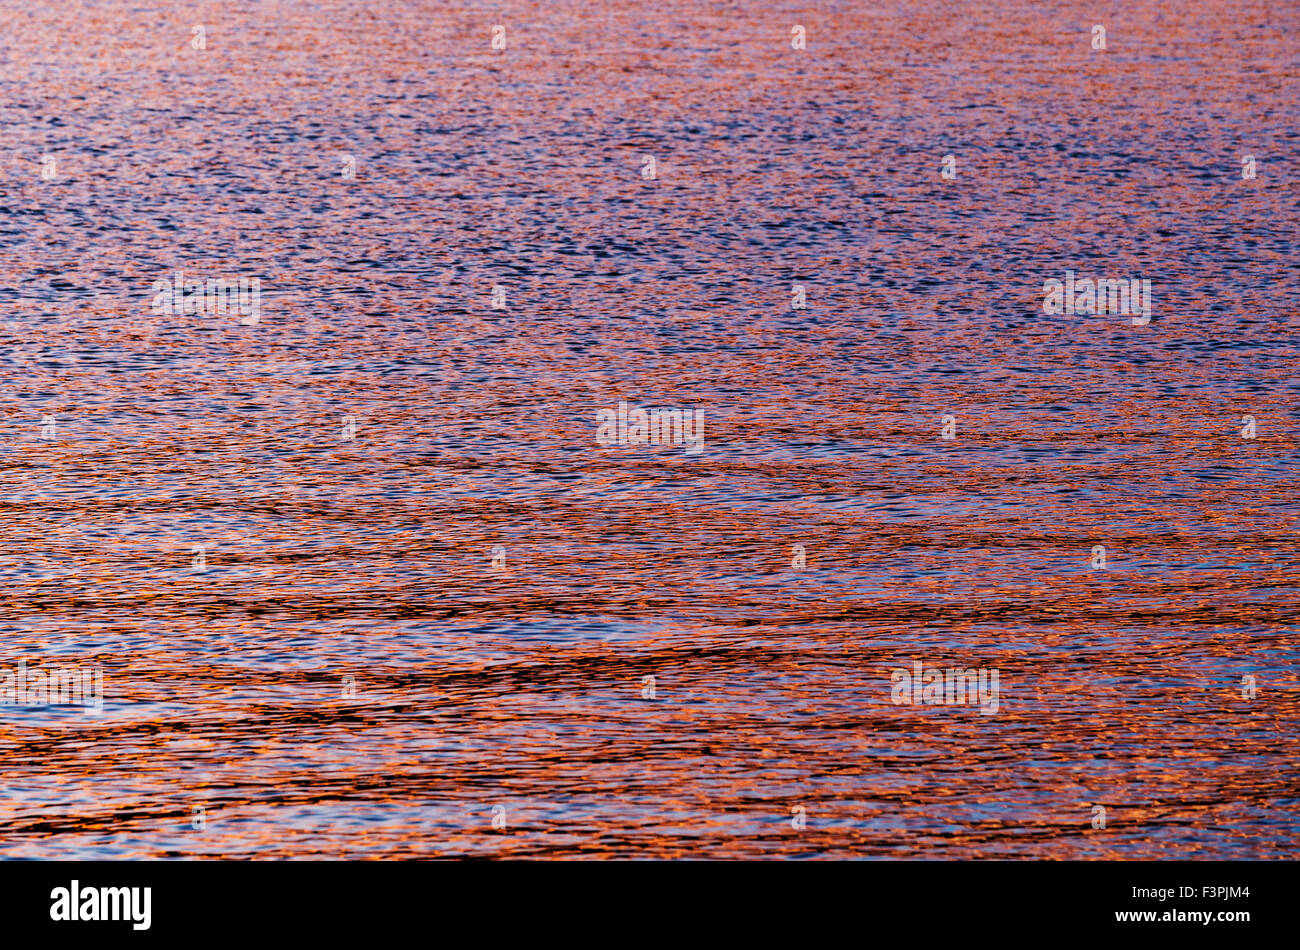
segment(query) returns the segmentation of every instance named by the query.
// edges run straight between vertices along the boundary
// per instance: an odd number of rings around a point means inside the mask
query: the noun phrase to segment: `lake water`
[[[1300,9],[1284,4],[819,4],[475,3],[30,4],[0,1],[0,354],[0,668],[99,670],[103,711],[40,702],[0,706],[0,852],[9,857],[512,857],[1225,858],[1294,856],[1300,837],[1300,746],[1297,173]],[[1119,314],[1044,314],[1044,282],[1076,277],[1151,280],[1151,322]],[[597,412],[633,408],[697,410],[701,448],[599,442]],[[998,705],[897,703],[893,669],[996,670]],[[157,313],[155,280],[258,279],[258,313]]]

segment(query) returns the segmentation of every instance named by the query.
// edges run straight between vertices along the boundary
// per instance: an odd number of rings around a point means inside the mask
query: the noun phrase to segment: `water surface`
[[[0,850],[9,857],[1281,857],[1296,852],[1300,704],[1297,647],[1297,119],[1300,16],[1286,4],[819,4],[432,4],[26,4],[3,0],[0,36],[0,355],[0,667],[72,665],[104,671],[103,714],[56,706],[0,706]],[[890,670],[914,663],[999,670],[1000,710],[891,703]],[[175,273],[261,280],[261,319],[151,313],[152,281]],[[1154,317],[1044,315],[1041,286],[1066,273],[1152,280]],[[597,445],[596,411],[619,403],[703,411],[705,448]],[[1108,25],[1108,50],[1090,49],[1093,23]],[[1258,178],[1242,180],[1241,155],[1257,157]]]

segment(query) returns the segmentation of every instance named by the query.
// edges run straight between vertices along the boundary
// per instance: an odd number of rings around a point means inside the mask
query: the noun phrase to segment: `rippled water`
[[[0,34],[2,406],[0,665],[102,670],[103,713],[56,705],[0,705],[0,847],[7,856],[1270,857],[1294,853],[1298,834],[1297,471],[1297,120],[1300,11],[1286,4],[822,4],[479,4],[23,4],[4,0]],[[1153,319],[1043,314],[1043,283],[1066,273],[1152,280]],[[1000,709],[894,704],[889,671],[914,664],[998,670]],[[153,282],[176,273],[261,280],[261,318],[152,313]],[[597,444],[596,413],[619,404],[702,411],[704,448]],[[1090,48],[1093,23],[1107,25],[1107,50]]]

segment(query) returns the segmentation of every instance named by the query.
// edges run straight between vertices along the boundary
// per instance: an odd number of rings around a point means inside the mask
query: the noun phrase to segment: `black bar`
[[[459,928],[469,937],[517,933],[521,939],[583,934],[616,942],[636,936],[667,939],[743,933],[833,938],[837,932],[873,942],[900,928],[926,945],[962,946],[980,934],[1019,944],[1037,936],[1173,941],[1202,938],[1223,943],[1287,933],[1293,913],[1284,905],[1293,887],[1294,865],[1284,862],[824,862],[744,863],[695,862],[278,862],[181,861],[173,862],[0,862],[0,901],[9,936],[174,940],[179,937],[339,940],[439,933],[446,940]],[[116,921],[52,921],[53,891],[76,880],[84,903],[87,888],[150,888],[148,929],[136,930],[129,911]],[[1119,921],[1116,914],[1154,912],[1154,921]],[[1210,922],[1187,919],[1208,912]],[[1220,919],[1227,912],[1250,919]]]

